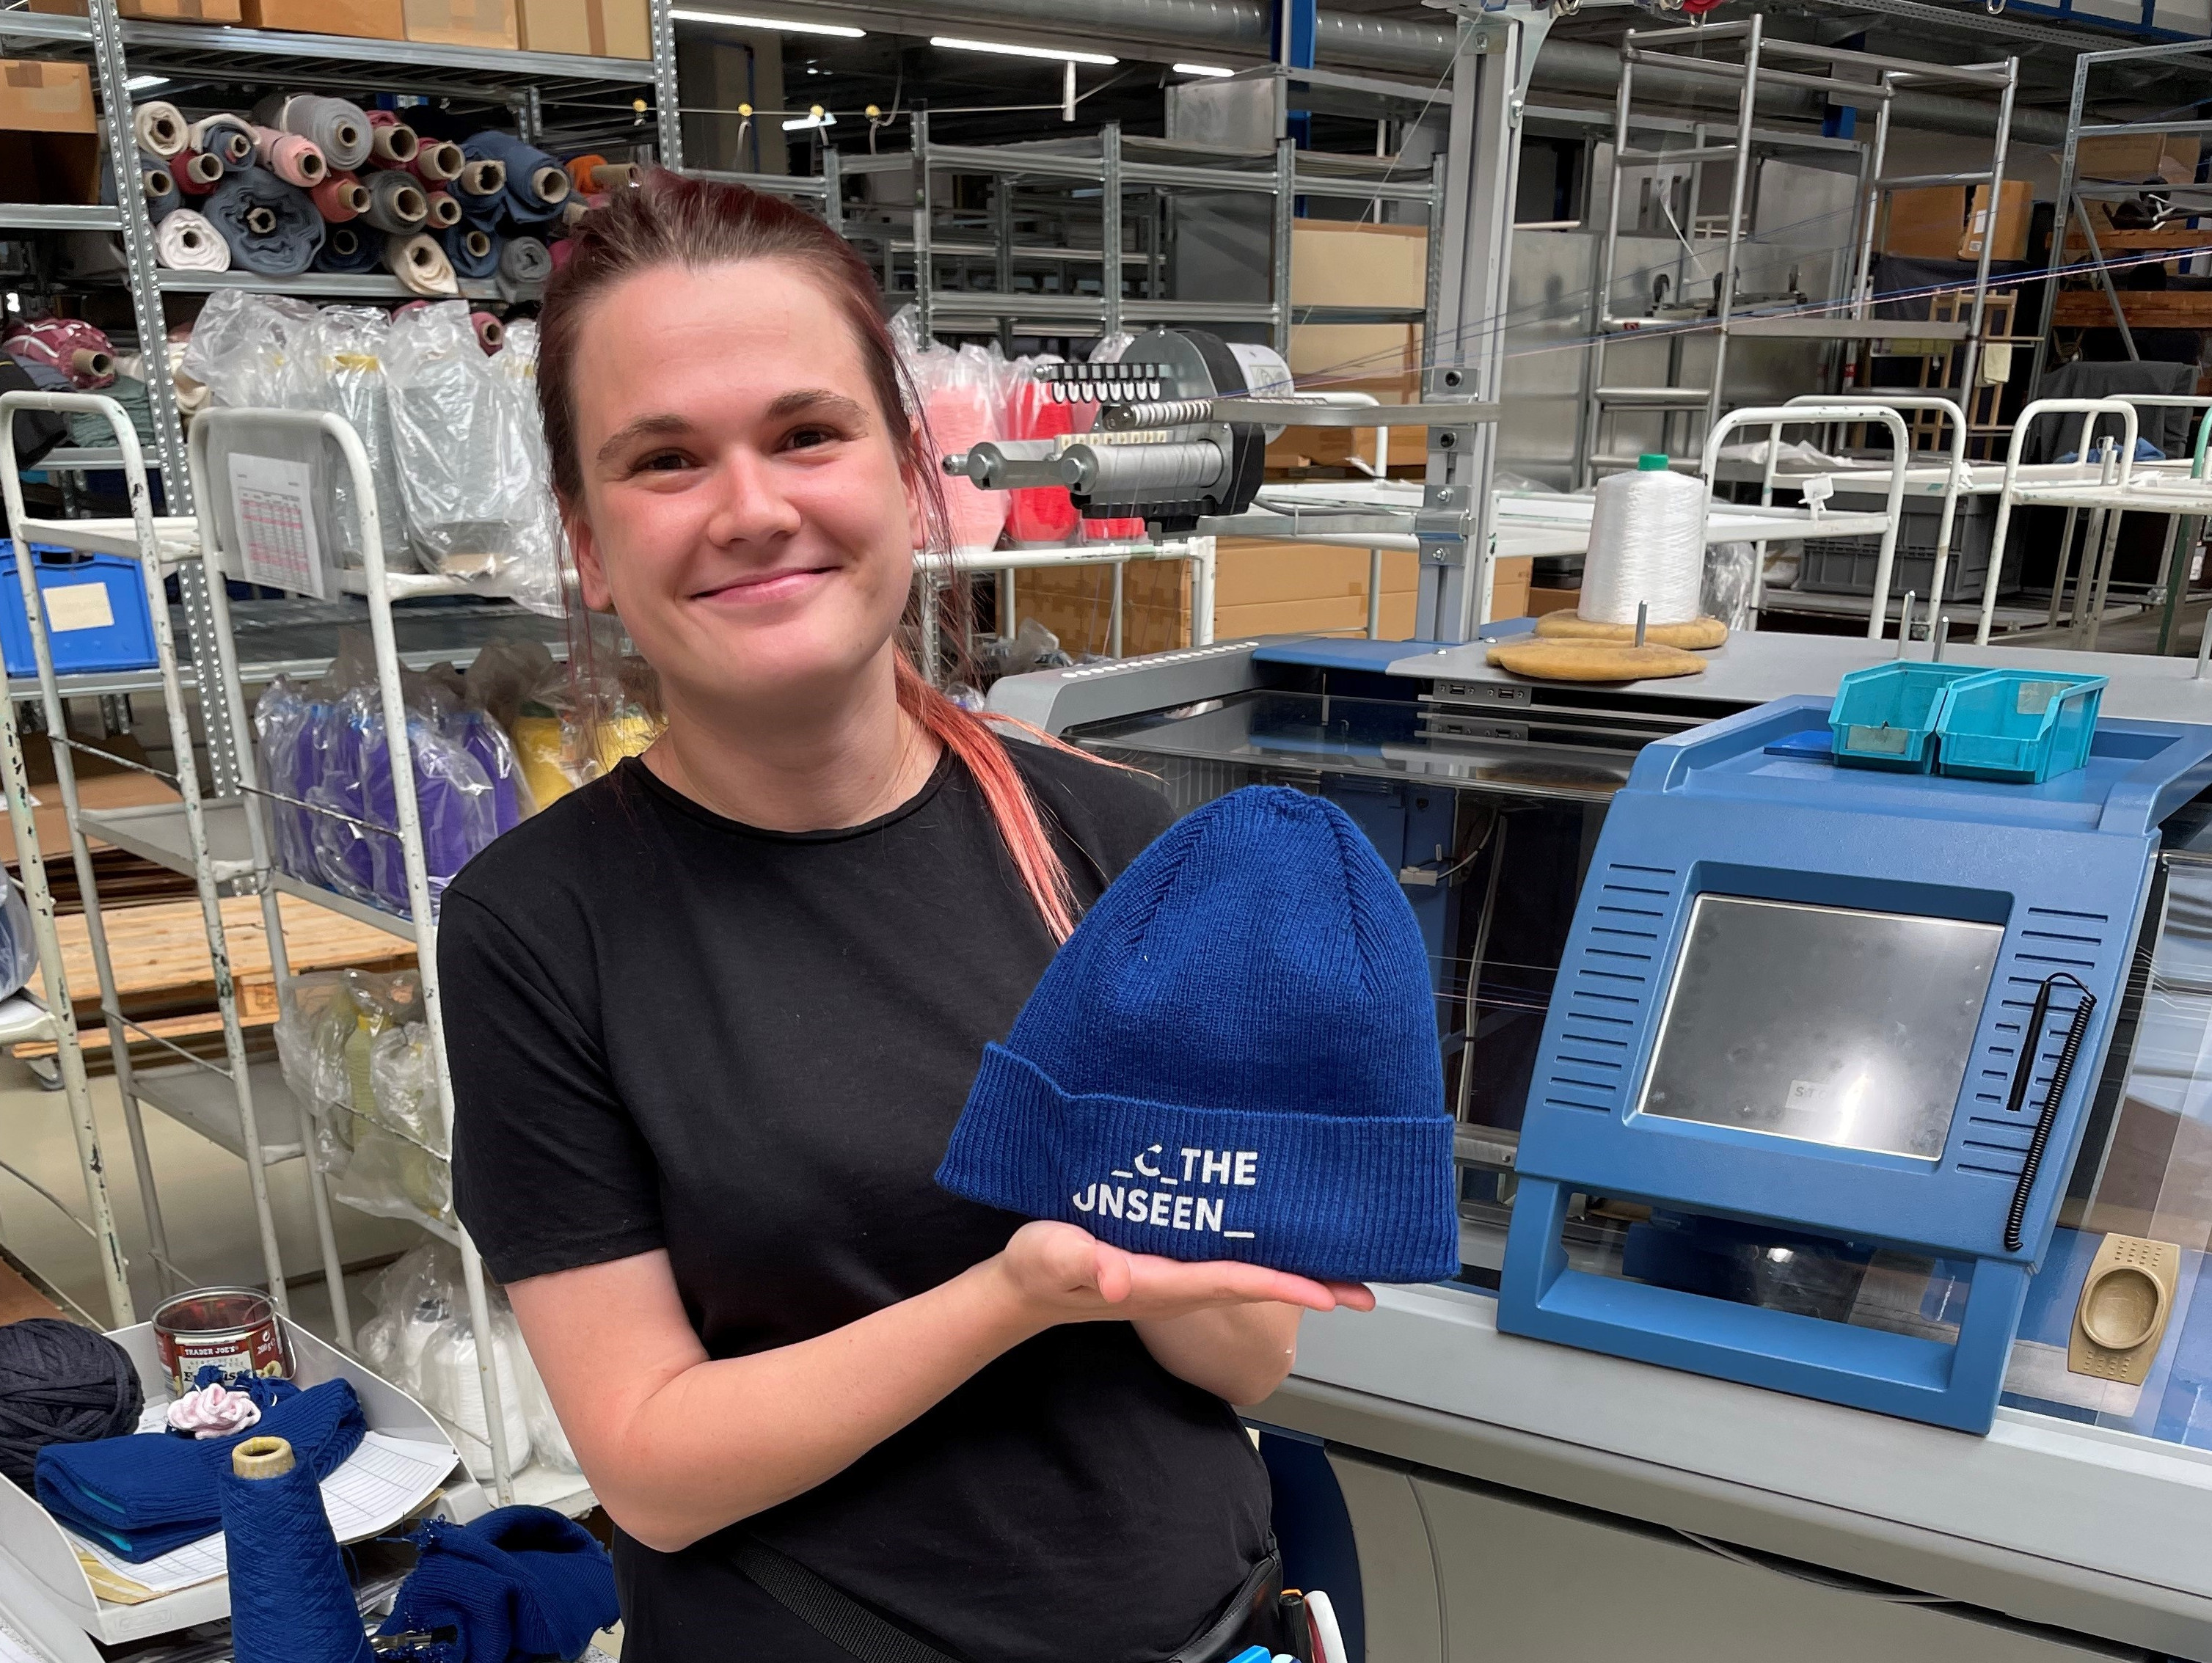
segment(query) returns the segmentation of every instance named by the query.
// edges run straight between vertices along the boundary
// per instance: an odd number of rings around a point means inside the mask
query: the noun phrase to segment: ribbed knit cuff
[[[1387,1119],[1196,1108],[1108,1096],[1066,1094],[1035,1065],[998,1045],[990,1045],[936,1180],[950,1192],[1006,1211],[1074,1223],[1119,1248],[1194,1261],[1229,1258],[1324,1279],[1406,1283],[1449,1278],[1460,1270],[1451,1121],[1443,1115]]]

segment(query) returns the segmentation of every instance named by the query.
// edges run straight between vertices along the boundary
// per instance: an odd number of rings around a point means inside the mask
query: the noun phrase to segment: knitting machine
[[[2212,689],[2176,660],[1966,649],[1986,664],[2110,676],[2090,766],[2037,786],[1843,769],[1820,753],[1826,704],[1842,675],[1893,651],[1859,640],[1737,636],[1699,677],[1606,689],[1532,684],[1486,665],[1484,645],[1305,639],[1240,640],[1002,680],[994,707],[1160,779],[1178,808],[1255,781],[1303,785],[1343,806],[1395,867],[1433,956],[1439,1038],[1462,1174],[1462,1272],[1454,1283],[1385,1291],[1374,1314],[1308,1320],[1294,1376],[1258,1417],[1326,1441],[1364,1562],[1439,1566],[1436,1598],[1454,1602],[1454,1567],[1480,1587],[1503,1524],[1463,1537],[1428,1490],[1419,1526],[1392,1509],[1390,1461],[1514,1485],[1704,1533],[2092,1634],[2212,1655],[2212,1577],[2181,1545],[2212,1524],[2212,1300],[2192,1301],[2212,1198],[2196,1166],[2212,1100]]]

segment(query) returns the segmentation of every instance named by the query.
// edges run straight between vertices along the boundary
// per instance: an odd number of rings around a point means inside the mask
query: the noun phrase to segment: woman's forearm
[[[1235,1405],[1249,1405],[1261,1401],[1280,1385],[1295,1360],[1296,1338],[1303,1308],[1279,1303],[1259,1303],[1195,1312],[1170,1319],[1139,1321],[1133,1325],[1150,1353],[1167,1371]]]
[[[930,1290],[814,1338],[743,1357],[710,1361],[701,1352],[627,1380],[629,1401],[608,1402],[606,1378],[548,1381],[566,1426],[586,1429],[576,1449],[601,1502],[626,1533],[648,1546],[669,1552],[817,1486],[913,1420],[991,1361],[1038,1330],[994,1259]],[[514,1301],[526,1331],[559,1316],[525,1284]],[[569,1412],[579,1392],[599,1397],[586,1412]]]

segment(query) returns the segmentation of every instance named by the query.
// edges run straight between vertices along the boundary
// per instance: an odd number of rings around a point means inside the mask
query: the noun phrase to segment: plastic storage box
[[[1805,592],[1871,596],[1879,561],[1879,536],[1808,537],[1802,545],[1800,571],[1794,587]],[[1996,498],[1984,495],[1959,498],[1942,604],[1979,598],[1984,586],[1993,539]],[[1940,499],[1908,498],[1903,505],[1891,585],[1892,597],[1910,591],[1926,599],[1930,595],[1942,504]],[[1882,513],[1887,506],[1886,495],[1862,495],[1838,489],[1827,504],[1829,513]],[[2022,543],[2016,536],[2009,544],[1998,586],[2000,593],[2018,588]]]
[[[57,672],[107,671],[151,668],[157,661],[145,582],[138,562],[120,556],[78,552],[52,545],[28,544],[45,608],[45,621]],[[9,677],[31,677],[38,671],[15,563],[17,544],[0,538],[0,657]]]
[[[1939,771],[1946,775],[2019,783],[2036,783],[2082,768],[2088,758],[2106,677],[2091,675],[2006,669],[1980,672],[1952,686],[1939,713]]]
[[[1926,774],[1936,764],[1936,734],[1954,685],[1984,673],[1972,666],[1894,662],[1848,673],[1843,677],[1831,710],[1833,761],[1841,765]]]

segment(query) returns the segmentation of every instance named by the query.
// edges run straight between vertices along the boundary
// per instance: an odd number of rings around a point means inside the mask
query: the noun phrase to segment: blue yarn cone
[[[217,1481],[229,1575],[234,1663],[374,1663],[374,1656],[313,1471],[291,1462],[291,1447],[281,1439],[251,1439],[233,1449],[234,1466],[222,1471]],[[240,1476],[234,1464],[277,1450],[283,1451],[283,1470],[257,1477]]]

